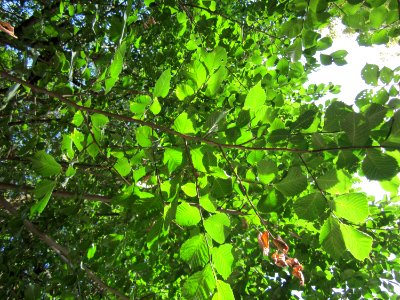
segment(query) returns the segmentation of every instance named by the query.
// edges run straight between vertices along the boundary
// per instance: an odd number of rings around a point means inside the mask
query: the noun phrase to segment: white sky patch
[[[359,46],[357,42],[357,34],[342,33],[346,26],[340,23],[335,23],[333,30],[336,34],[336,37],[332,37],[333,41],[333,45],[327,50],[320,52],[328,55],[337,50],[346,50],[349,54],[345,57],[347,64],[342,66],[338,66],[333,63],[328,66],[322,66],[316,71],[309,75],[309,84],[331,83],[341,86],[341,92],[334,95],[330,94],[323,98],[323,103],[326,100],[335,98],[349,105],[353,105],[354,109],[358,111],[355,102],[356,97],[363,89],[373,89],[374,87],[366,84],[361,77],[361,71],[366,63],[378,65],[381,69],[384,66],[393,69],[400,65],[400,46],[396,45],[389,47],[382,45],[375,45],[367,47]],[[361,182],[354,185],[368,194],[373,196],[380,201],[387,192],[383,190],[378,181],[370,181],[361,176]],[[329,29],[322,30],[322,37],[329,35]],[[379,85],[378,89],[383,87]]]

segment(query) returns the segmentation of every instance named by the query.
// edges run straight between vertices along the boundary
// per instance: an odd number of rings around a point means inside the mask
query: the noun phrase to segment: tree
[[[381,286],[393,294],[399,281],[399,206],[400,116],[398,95],[399,69],[395,66],[379,67],[368,62],[360,74],[374,88],[360,93],[353,107],[335,99],[318,106],[315,101],[339,90],[334,84],[311,85],[306,76],[321,64],[345,64],[346,50],[321,55],[332,43],[330,36],[321,36],[320,30],[339,17],[349,29],[358,32],[359,45],[394,43],[399,35],[399,8],[397,0],[229,1],[75,1],[2,1],[0,19],[4,28],[0,35],[1,51],[1,183],[1,298],[99,298],[103,296],[138,299],[216,299],[295,298],[293,291],[300,291],[303,298],[369,298],[390,299]],[[259,232],[272,241],[280,236],[290,249],[277,253],[290,260],[290,268],[277,266],[271,257],[276,251],[271,241],[271,252],[265,257],[257,242]],[[379,182],[388,193],[378,200],[353,187],[357,174]],[[303,265],[304,287],[291,272],[300,270],[295,258]],[[286,262],[274,256],[278,265]]]

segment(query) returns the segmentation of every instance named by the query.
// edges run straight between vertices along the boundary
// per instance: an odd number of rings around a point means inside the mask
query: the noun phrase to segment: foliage
[[[1,101],[0,186],[2,191],[0,267],[1,298],[99,298],[106,293],[113,297],[140,299],[218,299],[295,298],[293,291],[300,291],[303,298],[390,298],[383,288],[392,293],[399,281],[400,268],[398,236],[399,208],[400,119],[398,94],[399,68],[366,63],[359,75],[372,89],[360,92],[352,107],[334,98],[318,105],[317,99],[337,93],[338,86],[307,84],[307,75],[321,65],[346,64],[346,49],[321,54],[332,45],[332,39],[319,33],[336,17],[348,27],[357,31],[359,45],[385,44],[395,41],[399,34],[399,8],[397,0],[225,1],[190,0],[186,1],[82,1],[76,0],[32,1],[8,0],[1,3],[0,20],[14,27],[13,36],[0,32]],[[292,268],[304,272],[305,286],[264,256],[257,242],[258,232],[267,230],[282,237],[289,246],[290,259],[299,259]],[[388,193],[379,199],[368,196],[353,185],[358,182],[357,174],[379,182]]]

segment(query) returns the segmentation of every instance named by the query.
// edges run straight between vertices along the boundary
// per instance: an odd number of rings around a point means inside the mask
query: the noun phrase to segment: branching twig
[[[167,127],[163,126],[147,121],[137,119],[115,113],[108,112],[103,110],[82,106],[66,98],[62,95],[56,93],[36,86],[31,84],[4,71],[0,71],[0,76],[30,88],[34,92],[48,95],[48,96],[59,99],[60,101],[69,106],[79,110],[91,113],[98,113],[120,121],[129,122],[148,126],[156,130],[169,134],[181,137],[181,138],[207,144],[214,147],[230,149],[250,150],[273,151],[277,151],[297,153],[316,153],[332,151],[366,149],[378,149],[382,148],[387,149],[395,149],[400,150],[400,147],[396,146],[385,146],[381,145],[375,146],[347,146],[316,149],[305,149],[281,147],[256,147],[221,143],[198,136],[194,136],[181,133]]]
[[[235,170],[233,166],[228,158],[225,153],[222,147],[220,147],[220,150],[223,156],[237,180],[241,191],[244,195],[247,201],[248,202],[263,225],[265,229],[273,239],[275,239],[274,235],[268,229],[267,223],[265,221],[261,216],[258,211],[257,209],[249,197],[245,187],[244,186],[240,177]]]

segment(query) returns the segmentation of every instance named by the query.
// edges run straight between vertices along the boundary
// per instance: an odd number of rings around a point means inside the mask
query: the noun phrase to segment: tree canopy
[[[128,299],[291,299],[355,299],[362,298],[389,299],[400,283],[399,221],[400,107],[399,90],[400,68],[366,63],[359,76],[371,87],[359,93],[352,106],[335,97],[341,88],[330,83],[316,85],[308,82],[307,76],[317,68],[331,64],[346,65],[346,49],[329,52],[333,37],[320,33],[335,20],[341,20],[348,30],[355,33],[360,46],[396,43],[400,34],[398,0],[310,0],[244,1],[168,0],[156,1],[6,0],[0,5],[0,127],[0,240],[0,298],[5,299],[97,299],[102,297]],[[380,183],[387,193],[376,199],[355,186],[361,176]]]

